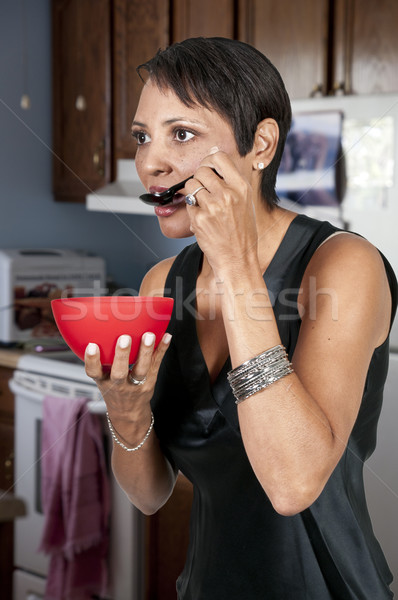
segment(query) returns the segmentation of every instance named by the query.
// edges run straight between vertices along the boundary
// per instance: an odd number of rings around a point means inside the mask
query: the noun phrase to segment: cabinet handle
[[[87,107],[86,101],[84,96],[81,94],[79,94],[76,98],[75,104],[75,108],[80,111],[85,111]]]
[[[332,95],[345,95],[347,94],[345,82],[343,81],[339,82],[337,81],[333,84]]]
[[[93,156],[93,163],[94,167],[98,174],[102,176],[104,175],[105,171],[104,167],[104,163],[103,161],[101,165],[101,154],[103,155],[104,154],[105,144],[105,140],[101,140],[94,151]]]
[[[12,482],[13,478],[14,464],[14,453],[15,452],[11,451],[6,459],[5,458],[4,464],[5,476],[5,480],[8,482]]]
[[[324,95],[323,94],[323,88],[322,83],[317,83],[313,88],[310,94],[310,96],[311,98],[319,95],[320,96]]]

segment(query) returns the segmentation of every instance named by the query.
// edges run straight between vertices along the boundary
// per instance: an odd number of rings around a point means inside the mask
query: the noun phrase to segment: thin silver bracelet
[[[293,372],[293,368],[289,360],[284,346],[278,345],[268,350],[245,362],[229,372],[227,376],[236,400],[234,401],[238,404],[258,392]]]
[[[110,432],[114,441],[126,451],[131,452],[137,451],[144,445],[148,438],[153,428],[154,422],[154,416],[151,410],[151,422],[149,428],[146,433],[143,439],[137,446],[132,448],[127,446],[118,438],[110,419],[108,412],[106,412],[106,416]]]

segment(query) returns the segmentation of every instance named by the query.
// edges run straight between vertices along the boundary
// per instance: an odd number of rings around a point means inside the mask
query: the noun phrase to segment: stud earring
[[[258,165],[257,164],[259,170],[263,170],[265,167],[264,163],[263,162],[259,162]]]

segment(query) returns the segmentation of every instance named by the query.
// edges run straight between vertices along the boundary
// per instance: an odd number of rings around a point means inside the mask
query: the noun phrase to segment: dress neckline
[[[199,340],[196,322],[196,317],[192,313],[188,311],[192,333],[194,356],[195,363],[203,370],[203,372],[207,377],[208,386],[211,391],[221,379],[224,380],[224,374],[231,369],[231,363],[229,355],[213,381],[211,379],[210,373],[205,360]],[[297,224],[304,215],[298,214],[290,222],[263,276],[265,282],[267,278],[267,273],[277,268],[281,261],[284,261],[285,253],[290,246],[289,242],[294,233]],[[195,314],[197,314],[197,282],[203,260],[203,253],[198,244],[196,242],[195,255],[195,263],[192,272],[192,279],[189,283],[188,292],[193,299],[192,304],[195,309]]]

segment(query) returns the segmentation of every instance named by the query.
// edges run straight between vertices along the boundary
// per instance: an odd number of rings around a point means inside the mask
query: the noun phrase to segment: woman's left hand
[[[205,255],[216,277],[227,268],[239,269],[240,265],[245,267],[257,258],[257,234],[255,210],[252,195],[252,189],[249,183],[239,172],[228,155],[220,150],[205,157],[192,179],[187,182],[185,189],[190,193],[195,192],[199,187],[205,186],[194,195],[198,204],[191,206],[187,204],[187,209],[191,223],[191,230],[196,237],[198,243]]]

